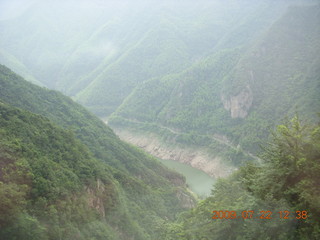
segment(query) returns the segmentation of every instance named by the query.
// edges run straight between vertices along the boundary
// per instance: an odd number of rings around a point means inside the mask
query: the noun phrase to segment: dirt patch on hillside
[[[122,129],[114,129],[117,135],[123,140],[143,149],[147,152],[159,158],[163,159],[167,159],[174,160],[179,162],[188,164],[195,168],[199,169],[203,171],[209,175],[216,178],[219,177],[225,177],[231,173],[234,169],[231,168],[222,163],[222,159],[218,156],[214,156],[204,149],[200,148],[192,148],[186,147],[179,145],[170,143],[166,143],[159,140],[159,137],[155,134],[148,133],[148,134],[137,133]]]

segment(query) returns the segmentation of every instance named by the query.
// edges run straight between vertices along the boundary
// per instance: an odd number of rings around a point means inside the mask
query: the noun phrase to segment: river
[[[186,181],[190,190],[197,194],[199,197],[203,198],[209,196],[211,192],[212,187],[215,181],[215,179],[202,171],[198,169],[194,168],[189,165],[172,160],[167,160],[159,159],[163,164],[170,168],[175,170],[180,173],[186,177]]]

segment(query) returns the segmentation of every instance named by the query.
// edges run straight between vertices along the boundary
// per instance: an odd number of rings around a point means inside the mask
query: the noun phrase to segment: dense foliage
[[[69,98],[58,92],[38,87],[27,82],[0,64],[0,239],[202,239],[319,239],[319,177],[320,127],[314,125],[320,104],[320,6],[318,0],[272,1],[267,0],[219,1],[153,1],[108,1],[62,1],[51,2],[36,0],[21,14],[3,21],[3,10],[0,14],[0,62],[9,66],[28,80],[66,93],[101,117],[107,117],[111,126],[149,134],[154,133],[167,144],[206,149],[212,156],[222,158],[224,163],[239,167],[257,153],[259,143],[263,146],[262,164],[248,163],[229,178],[219,180],[212,191],[212,196],[201,202],[192,211],[182,213],[176,222],[176,215],[193,206],[194,200],[186,190],[184,177],[167,169],[153,158],[134,147],[123,142],[99,119]],[[242,211],[272,211],[272,219],[211,219],[214,211],[235,211],[240,215]],[[270,131],[285,115],[292,116],[298,111],[303,119],[310,119],[310,125],[303,125],[297,117],[279,126],[269,143],[262,143],[268,138]],[[297,211],[307,211],[305,218],[296,219]],[[286,212],[290,210],[291,219],[282,218]]]
[[[320,103],[320,60],[318,52],[320,51],[320,30],[319,25],[320,17],[320,6],[300,6],[290,7],[285,14],[252,43],[248,34],[247,42],[241,45],[229,43],[228,48],[219,48],[208,56],[181,72],[151,79],[140,84],[133,91],[109,118],[109,124],[116,129],[118,127],[158,133],[163,126],[181,133],[177,139],[186,139],[185,143],[194,146],[206,146],[210,149],[219,149],[213,156],[219,156],[237,166],[241,165],[248,158],[248,152],[256,154],[260,145],[266,140],[271,129],[283,118],[285,114],[292,117],[296,111],[300,112],[303,118],[315,122]],[[225,144],[223,148],[219,147],[221,141],[212,138],[213,134],[223,136],[229,140],[233,148]],[[210,139],[205,144],[193,139]],[[233,150],[239,146],[240,156]]]
[[[306,118],[315,119],[315,110],[320,105],[319,87],[319,6],[315,0],[275,1],[264,0],[250,1],[160,1],[126,2],[122,4],[111,2],[90,1],[79,4],[73,1],[47,3],[37,0],[23,14],[15,18],[0,22],[0,62],[4,63],[30,80],[66,93],[101,117],[108,117],[113,127],[129,127],[134,130],[141,129],[148,133],[152,132],[163,138],[159,133],[162,127],[179,130],[184,134],[177,134],[178,144],[201,146],[203,141],[213,135],[221,136],[233,144],[224,144],[212,138],[206,145],[211,149],[219,149],[213,155],[238,166],[258,150],[258,146],[269,134],[268,128],[275,126],[285,114],[292,116],[297,109]],[[240,110],[244,119],[230,112]],[[137,120],[133,127],[132,120]]]
[[[278,126],[261,157],[265,162],[260,166],[250,162],[227,179],[221,179],[215,184],[212,196],[202,201],[192,211],[181,213],[177,222],[172,222],[174,215],[180,209],[176,196],[185,194],[164,180],[161,175],[166,177],[179,184],[184,183],[180,177],[160,166],[160,175],[153,174],[153,179],[148,182],[146,177],[131,169],[130,164],[121,170],[121,163],[119,170],[96,158],[90,145],[86,145],[79,135],[76,139],[76,129],[68,130],[58,126],[45,117],[10,106],[3,102],[10,101],[23,108],[23,98],[29,107],[39,106],[39,102],[33,100],[31,93],[29,98],[25,98],[31,90],[36,92],[38,97],[45,92],[51,92],[27,83],[2,65],[1,70],[1,87],[0,122],[0,167],[0,197],[1,201],[0,236],[5,239],[55,239],[63,237],[65,239],[127,239],[129,235],[135,239],[297,239],[318,239],[320,226],[318,221],[320,196],[318,187],[320,166],[319,162],[320,152],[320,126],[303,125],[297,117]],[[242,211],[253,211],[261,216],[260,211],[272,211],[272,219],[212,219],[213,211],[236,211],[239,217]],[[145,171],[158,165],[140,152],[129,147],[131,152],[142,157]],[[20,100],[9,94],[19,90],[13,86],[24,86],[26,95],[19,93]],[[301,216],[296,211],[306,211],[307,215],[299,219],[294,218]],[[285,210],[290,212],[290,219],[284,219]],[[82,108],[70,101],[71,106]],[[61,99],[67,99],[56,92]],[[110,131],[109,139],[114,137]],[[116,137],[115,142],[120,142]]]
[[[185,181],[182,176],[168,169],[141,151],[119,140],[109,127],[82,107],[60,93],[44,89],[27,82],[4,66],[0,66],[0,90],[1,112],[0,118],[1,150],[1,220],[1,236],[7,239],[20,239],[25,235],[30,235],[30,239],[58,239],[62,236],[66,239],[72,239],[76,236],[80,239],[128,239],[128,235],[135,239],[143,239],[156,238],[158,221],[175,218],[175,214],[193,205],[194,200],[185,188]]]
[[[87,201],[91,196],[85,187],[95,188],[96,178],[108,189],[101,198],[108,214],[113,205],[119,204],[116,185],[111,180],[110,168],[93,159],[87,148],[76,139],[72,133],[53,126],[47,118],[14,108],[1,103],[0,110],[0,132],[1,137],[0,144],[1,151],[0,190],[1,208],[0,233],[1,239],[55,239],[59,238],[72,239],[77,235],[82,239],[89,237],[94,227],[93,222],[99,221],[103,218]],[[113,234],[107,226],[102,233],[97,233],[97,239]]]
[[[264,146],[263,156],[264,162],[261,166],[249,162],[227,179],[221,179],[216,183],[212,192],[212,196],[199,203],[197,207],[187,213],[183,213],[175,224],[170,224],[162,239],[237,239],[296,239],[315,240],[320,238],[319,206],[320,202],[319,178],[320,168],[320,125],[312,126],[303,124],[296,117],[282,125],[279,125],[268,145]],[[236,211],[238,218],[232,219],[225,219],[222,214],[217,216],[213,211]],[[242,211],[254,211],[253,217],[247,214],[247,219],[243,219]],[[271,210],[272,214],[266,213]],[[287,216],[285,211],[290,212]],[[212,219],[215,215],[216,219]]]
[[[244,44],[247,40],[261,32],[282,12],[286,3],[273,4],[266,0],[234,2],[208,1],[200,1],[193,3],[189,1],[151,1],[118,3],[94,1],[78,3],[74,0],[48,3],[36,0],[30,8],[19,17],[0,22],[0,61],[28,79],[39,82],[50,88],[54,88],[75,97],[82,103],[101,116],[110,115],[132,91],[138,84],[156,77],[160,77],[185,70],[204,57],[220,48]]]

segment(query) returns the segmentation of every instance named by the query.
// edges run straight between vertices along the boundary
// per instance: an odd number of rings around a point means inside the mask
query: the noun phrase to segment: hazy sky
[[[186,3],[190,3],[193,5],[203,1],[205,2],[208,0],[169,0],[171,1],[163,0],[159,1],[151,0],[93,0],[0,0],[0,20],[12,19],[20,15],[24,11],[31,5],[36,2],[42,3],[61,4],[59,3],[75,4],[80,8],[83,7],[90,6],[89,8],[95,5],[95,7],[109,7],[116,6],[118,7],[122,5],[126,6],[128,3],[131,6],[136,6],[140,4],[150,4],[150,1],[152,5],[156,4],[160,6],[165,2],[172,4],[172,3],[176,3],[182,4],[186,7]],[[250,0],[211,0],[207,2],[218,2],[226,4],[250,3]],[[320,2],[319,0],[286,0],[295,4],[300,3],[313,3]],[[254,1],[262,1],[260,0],[251,0]],[[287,1],[283,0],[281,1]]]
[[[12,19],[18,16],[26,10],[29,6],[33,4],[36,0],[13,0],[7,1],[9,0],[0,0],[0,20]]]

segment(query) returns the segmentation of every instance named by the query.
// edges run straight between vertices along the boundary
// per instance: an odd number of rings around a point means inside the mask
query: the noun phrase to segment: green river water
[[[202,171],[192,167],[189,165],[175,161],[171,160],[166,160],[160,159],[161,162],[168,167],[177,171],[178,172],[182,174],[186,177],[186,181],[191,191],[192,191],[201,197],[205,197],[210,195],[213,183],[215,182],[215,179]]]

